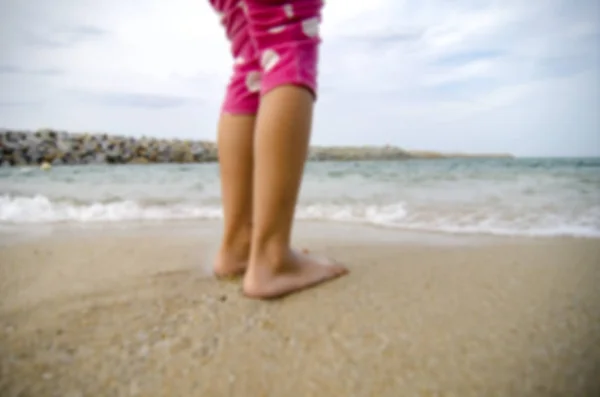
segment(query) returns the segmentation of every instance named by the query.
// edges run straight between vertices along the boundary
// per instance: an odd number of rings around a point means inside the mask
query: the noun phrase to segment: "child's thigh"
[[[211,0],[211,3],[219,15],[221,22],[225,29],[226,35],[230,43],[231,54],[234,60],[232,74],[228,86],[222,110],[229,113],[256,113],[258,107],[260,90],[261,68],[259,64],[258,53],[250,34],[250,30],[246,11],[242,3],[238,0]]]
[[[318,48],[320,43],[319,26],[321,18],[322,0],[244,0],[243,4],[249,25],[249,33],[258,52],[262,72],[262,94],[277,86],[284,84],[293,84],[305,86],[315,94],[316,90],[318,55]]]

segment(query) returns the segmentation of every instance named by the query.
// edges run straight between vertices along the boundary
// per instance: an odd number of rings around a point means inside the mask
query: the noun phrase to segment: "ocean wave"
[[[144,205],[132,200],[88,203],[75,202],[66,200],[54,201],[42,195],[31,197],[19,196],[15,197],[5,195],[0,197],[0,222],[17,224],[38,223],[83,222],[107,222],[149,220],[190,219],[218,219],[222,217],[222,209],[215,207],[200,207],[183,204],[161,205]]]
[[[421,212],[409,209],[405,203],[397,203],[389,205],[372,205],[355,203],[346,205],[338,204],[322,204],[300,205],[296,213],[296,218],[305,220],[361,223],[408,230],[442,232],[458,234],[483,234],[513,236],[555,236],[600,237],[600,211],[590,215],[574,219],[552,213],[545,216],[527,217],[503,217],[488,210],[486,216],[473,216],[473,212],[458,211],[449,213]],[[196,219],[213,220],[222,218],[222,207],[213,205],[198,205],[187,203],[164,203],[160,204],[149,202],[142,203],[130,200],[88,203],[60,200],[54,201],[42,195],[28,197],[4,195],[0,197],[0,223],[7,225],[62,223],[78,223],[173,220]]]

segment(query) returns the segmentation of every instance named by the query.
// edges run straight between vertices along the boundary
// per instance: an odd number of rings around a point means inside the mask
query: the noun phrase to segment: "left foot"
[[[248,265],[248,255],[243,256],[230,251],[228,251],[221,249],[217,256],[214,266],[214,273],[217,278],[234,278],[243,275]]]
[[[233,278],[243,275],[248,265],[250,250],[250,231],[246,233],[239,233],[236,238],[224,239],[215,261],[213,269],[214,273],[217,278]]]

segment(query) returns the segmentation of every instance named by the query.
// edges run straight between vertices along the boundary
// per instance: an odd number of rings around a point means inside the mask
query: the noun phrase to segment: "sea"
[[[296,219],[328,222],[365,224],[385,228],[458,234],[477,234],[513,236],[547,236],[600,237],[600,158],[554,159],[455,159],[358,162],[307,162],[296,214]],[[173,220],[222,219],[221,195],[218,163],[202,164],[114,165],[63,166],[44,171],[36,167],[0,167],[0,228],[9,230],[13,227],[65,224],[94,225],[134,222],[161,222]]]

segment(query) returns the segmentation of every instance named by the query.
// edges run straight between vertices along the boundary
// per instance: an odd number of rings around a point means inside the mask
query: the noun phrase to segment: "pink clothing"
[[[320,43],[319,30],[323,0],[210,0],[213,7],[219,13],[231,46],[231,51],[234,58],[233,74],[227,88],[222,110],[227,113],[238,114],[253,114],[257,112],[260,97],[275,87],[287,84],[292,84],[307,87],[316,98],[317,86],[318,48]]]

